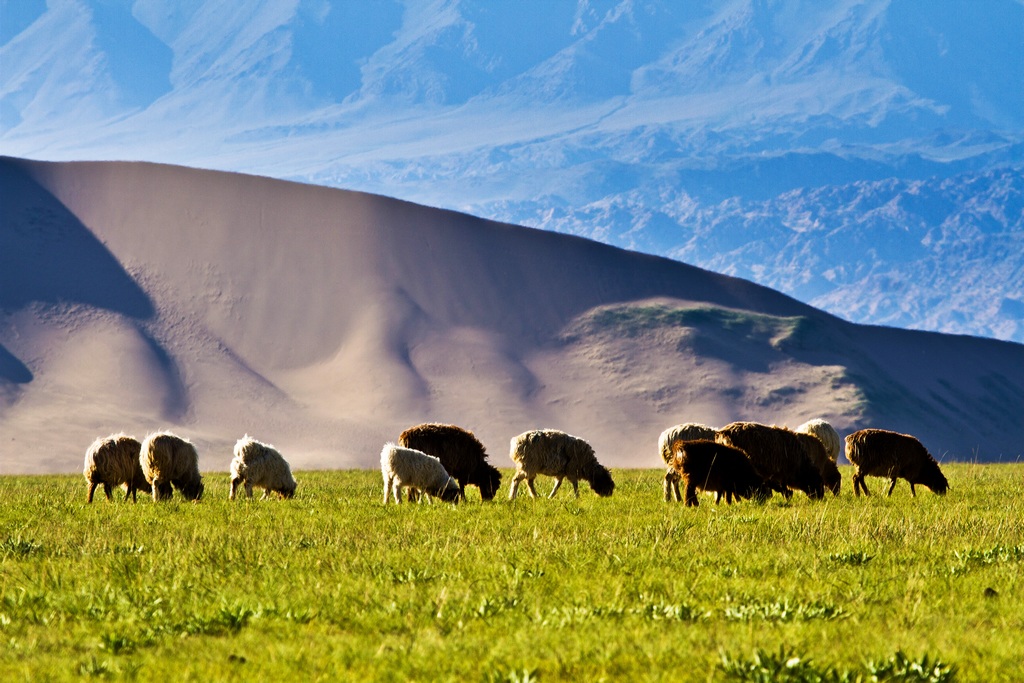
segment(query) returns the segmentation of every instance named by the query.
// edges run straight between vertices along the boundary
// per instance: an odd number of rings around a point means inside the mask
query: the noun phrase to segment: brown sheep
[[[854,465],[853,484],[857,496],[862,488],[865,495],[870,495],[863,478],[867,475],[886,477],[892,479],[887,495],[891,495],[899,478],[905,478],[910,484],[912,496],[916,496],[915,484],[923,484],[937,494],[944,495],[948,489],[948,483],[938,464],[919,440],[912,436],[879,429],[863,429],[848,435],[845,440],[846,457]]]
[[[755,498],[763,500],[771,495],[771,491],[764,479],[758,474],[744,452],[736,448],[708,440],[685,441],[679,439],[673,443],[673,467],[678,477],[685,484],[685,505],[690,506],[699,506],[696,489],[716,492],[716,504],[725,496],[727,503],[731,504],[733,498]]]
[[[682,500],[679,488],[679,480],[673,465],[673,444],[678,440],[692,441],[697,440],[715,440],[715,428],[706,425],[697,423],[683,423],[664,430],[659,437],[658,448],[659,453],[667,468],[663,484],[664,500],[669,503],[673,498],[677,501]]]
[[[418,450],[438,458],[446,470],[458,483],[464,497],[467,484],[477,486],[484,501],[492,501],[500,486],[502,475],[498,470],[487,462],[488,456],[483,445],[471,432],[455,425],[434,423],[425,423],[404,430],[399,438],[399,446]],[[410,490],[410,498],[414,497]]]
[[[198,455],[194,446],[188,441],[169,432],[161,432],[148,435],[141,445],[140,462],[147,481],[152,487],[152,493],[154,501],[172,498],[172,485],[179,490],[184,498],[195,501],[200,499],[204,490],[204,486],[198,465]]]
[[[793,495],[791,489],[803,490],[811,499],[821,499],[824,494],[824,485],[821,474],[808,455],[806,446],[794,432],[784,428],[749,422],[733,422],[716,432],[716,442],[738,448],[746,453],[758,474],[764,478],[772,488],[788,499]]]
[[[117,486],[125,486],[125,501],[130,496],[135,503],[137,490],[141,489],[147,494],[152,491],[143,474],[139,459],[141,445],[138,440],[122,433],[98,439],[91,444],[85,455],[83,474],[88,484],[87,502],[92,503],[96,487],[102,483],[107,500],[112,500],[112,487]]]
[[[526,432],[510,439],[510,457],[518,466],[510,487],[509,500],[515,499],[519,483],[525,479],[532,498],[538,496],[533,482],[538,473],[556,477],[556,483],[548,497],[554,497],[564,478],[568,478],[574,489],[574,493],[578,497],[578,480],[586,480],[599,496],[611,496],[615,485],[609,471],[597,461],[593,448],[582,439],[551,428]]]
[[[806,453],[821,475],[825,488],[831,491],[835,496],[839,496],[841,485],[841,474],[835,462],[829,455],[826,447],[818,437],[810,433],[794,432],[803,445]]]

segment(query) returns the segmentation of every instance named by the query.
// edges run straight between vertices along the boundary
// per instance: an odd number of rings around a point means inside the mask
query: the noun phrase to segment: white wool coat
[[[460,489],[457,483],[445,469],[438,458],[414,449],[402,447],[389,442],[381,450],[381,470],[384,487],[384,497],[383,502],[387,504],[390,493],[396,503],[401,503],[401,488],[414,488],[430,495],[449,500],[458,495]]]
[[[253,486],[264,489],[264,498],[272,491],[284,497],[291,497],[295,493],[296,485],[288,463],[274,446],[260,442],[246,435],[236,442],[233,452],[234,456],[230,464],[231,483],[229,498],[234,501],[238,485],[244,485],[247,497],[251,498]]]
[[[178,488],[190,498],[197,499],[202,495],[202,480],[198,464],[198,454],[194,446],[188,441],[169,432],[157,432],[147,436],[141,446],[140,461],[144,476],[151,486],[154,500],[159,500],[171,497],[171,484]]]
[[[838,433],[832,426],[832,425],[823,419],[815,418],[804,423],[797,427],[794,431],[801,433],[809,434],[816,437],[823,445],[829,458],[834,462],[836,462],[843,444]]]

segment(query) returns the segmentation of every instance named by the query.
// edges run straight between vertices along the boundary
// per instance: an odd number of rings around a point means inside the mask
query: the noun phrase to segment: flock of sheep
[[[842,479],[836,464],[841,445],[838,433],[825,421],[816,418],[793,430],[750,422],[735,422],[718,429],[690,422],[672,427],[660,434],[658,449],[667,469],[664,479],[664,498],[697,506],[697,490],[716,494],[716,502],[750,498],[763,500],[778,492],[788,499],[794,490],[804,491],[811,499],[822,499],[826,488],[838,496]],[[411,500],[433,496],[449,503],[464,499],[466,486],[477,486],[484,501],[492,500],[500,488],[502,474],[489,463],[485,448],[470,431],[450,424],[426,423],[404,430],[396,443],[387,443],[380,452],[385,502],[401,503],[404,489]],[[148,435],[142,442],[121,433],[98,439],[86,451],[84,473],[88,486],[88,502],[92,502],[95,489],[102,484],[109,501],[113,487],[123,486],[134,502],[140,488],[156,501],[170,498],[176,488],[186,500],[199,500],[204,490],[196,449],[190,442],[167,431]],[[548,497],[553,497],[567,478],[578,496],[578,481],[585,480],[598,496],[612,496],[615,486],[609,470],[599,463],[591,446],[582,439],[551,428],[526,432],[510,439],[510,457],[516,466],[508,494],[513,500],[524,480],[531,496],[538,496],[533,482],[538,475],[555,476],[556,482]],[[854,465],[853,484],[856,495],[870,495],[863,479],[868,475],[890,478],[890,496],[899,477],[908,480],[914,496],[916,483],[943,495],[949,486],[936,461],[915,437],[884,430],[863,428],[845,438],[846,458]],[[254,486],[289,499],[297,488],[287,462],[274,447],[245,436],[236,443],[230,467],[231,479],[229,498],[233,501],[240,485],[251,499]]]
[[[142,442],[124,434],[117,434],[95,440],[86,452],[83,473],[88,485],[87,501],[91,503],[97,486],[102,485],[108,501],[112,498],[112,488],[122,486],[126,489],[125,498],[131,497],[135,502],[138,489],[152,494],[154,501],[170,499],[176,488],[186,500],[200,500],[205,488],[199,470],[198,453],[190,442],[169,432],[159,432],[148,435]],[[233,500],[240,485],[244,485],[247,496],[251,498],[253,486],[264,489],[264,497],[273,492],[287,499],[294,495],[296,484],[288,464],[275,448],[244,435],[236,444],[230,466],[231,480],[229,498]]]
[[[665,430],[659,438],[659,452],[667,467],[664,483],[665,501],[685,499],[687,505],[698,506],[697,489],[716,493],[716,501],[746,498],[765,499],[777,491],[788,499],[794,490],[802,490],[812,499],[822,499],[826,488],[838,496],[842,478],[836,464],[841,446],[840,436],[825,420],[813,419],[793,430],[750,422],[734,422],[720,429],[693,423],[682,424]],[[845,457],[854,465],[853,482],[855,495],[869,494],[864,478],[868,475],[890,478],[889,496],[900,477],[909,481],[912,495],[916,495],[915,484],[922,484],[939,494],[945,494],[949,486],[937,462],[914,436],[878,429],[862,429],[848,435],[845,440]],[[685,482],[685,496],[680,496],[679,482]]]

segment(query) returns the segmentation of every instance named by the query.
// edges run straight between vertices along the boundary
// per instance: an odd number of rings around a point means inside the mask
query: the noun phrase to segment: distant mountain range
[[[203,0],[25,0],[0,3],[0,153],[42,159],[139,159],[246,172],[368,191],[506,221],[576,234],[677,259],[766,284],[853,321],[1024,340],[1024,1],[804,0],[735,0],[680,3],[654,0],[519,1],[447,0],[356,2],[256,0],[240,4]]]

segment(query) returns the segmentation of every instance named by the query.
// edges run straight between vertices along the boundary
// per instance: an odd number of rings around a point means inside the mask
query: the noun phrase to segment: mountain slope
[[[0,430],[9,437],[0,446],[2,471],[68,471],[77,468],[84,447],[99,433],[173,427],[197,439],[206,469],[226,469],[234,439],[246,432],[277,443],[298,467],[374,466],[380,445],[413,422],[446,419],[473,428],[501,465],[509,437],[530,428],[552,425],[587,437],[610,465],[655,466],[657,434],[669,424],[692,419],[718,424],[741,418],[793,424],[821,414],[845,430],[873,424],[918,433],[936,455],[948,458],[1016,458],[1024,432],[1024,347],[1012,343],[852,325],[755,284],[570,236],[501,224],[382,197],[255,177],[137,163],[44,163],[5,159],[0,166],[3,176],[0,269],[22,273],[5,284],[0,327]],[[31,274],[70,238],[75,242],[61,268]],[[80,273],[97,273],[91,288],[79,285]]]
[[[162,0],[27,1],[0,5],[0,153],[48,160],[137,159],[260,174],[383,194],[517,224],[560,230],[747,276],[852,320],[1024,340],[1024,320],[1015,293],[1023,289],[1024,249],[1002,248],[1023,239],[1020,212],[977,214],[970,205],[973,196],[995,198],[1007,176],[1017,188],[1024,173],[1024,47],[1024,1],[933,4],[902,0],[668,2],[621,0],[501,3],[461,0],[353,2],[257,0],[236,6],[205,0],[170,5]],[[943,233],[944,239],[909,244],[925,261],[886,257],[866,268],[855,251],[832,249],[830,230],[854,242],[871,243],[908,229],[915,234]],[[794,279],[792,215],[812,210],[824,229],[799,234],[811,251],[835,257],[800,261],[807,272]],[[909,194],[919,182],[926,188],[913,211],[885,213],[850,196],[857,187],[868,201],[894,186]],[[861,206],[873,217],[850,215]]]

